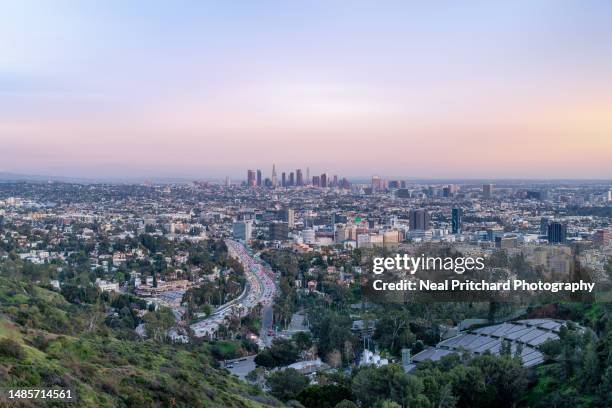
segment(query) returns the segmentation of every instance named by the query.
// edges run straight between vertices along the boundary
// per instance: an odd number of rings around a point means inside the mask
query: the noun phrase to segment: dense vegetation
[[[276,404],[273,399],[267,397],[258,389],[239,382],[218,368],[212,354],[211,345],[206,343],[192,343],[188,345],[172,344],[161,336],[157,339],[137,340],[122,338],[121,331],[114,329],[107,318],[107,311],[118,310],[111,305],[120,306],[119,310],[132,308],[125,298],[97,294],[93,303],[85,303],[77,298],[72,298],[75,303],[71,303],[61,294],[30,283],[0,277],[0,387],[70,387],[77,391],[80,406],[105,407],[133,406],[138,407],[162,406],[203,407],[252,407]]]
[[[304,309],[312,334],[311,349],[328,364],[342,369],[334,374],[317,374],[317,385],[311,385],[296,371],[271,372],[265,382],[274,396],[295,406],[316,407],[508,407],[519,406],[542,407],[612,407],[612,304],[570,303],[538,304],[525,308],[500,302],[482,303],[474,302],[386,304],[364,303],[357,283],[341,283],[337,272],[330,272],[329,267],[348,268],[355,263],[355,257],[372,256],[355,251],[350,258],[339,259],[333,254],[290,254],[277,251],[264,256],[281,274],[281,279],[286,281],[284,299],[291,299],[289,310]],[[364,342],[351,325],[356,318],[372,328],[372,341],[384,357],[399,362],[402,348],[409,348],[414,353],[437,343],[446,327],[452,327],[464,319],[473,318],[495,321],[518,315],[529,318],[547,317],[577,322],[562,330],[559,340],[546,343],[541,348],[547,358],[543,365],[533,368],[524,368],[508,347],[503,347],[502,356],[465,354],[448,356],[436,363],[430,362],[422,363],[408,376],[399,365],[354,367],[363,346],[373,347],[370,342]],[[274,367],[289,363],[296,350],[294,339],[259,354],[256,363],[261,367]],[[501,250],[493,261],[521,276],[528,277],[536,272],[521,256],[509,257]],[[312,280],[317,281],[317,292],[312,292],[294,282]]]

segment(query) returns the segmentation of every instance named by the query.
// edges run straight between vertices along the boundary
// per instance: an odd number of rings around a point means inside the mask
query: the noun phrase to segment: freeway
[[[243,267],[247,281],[245,289],[239,297],[221,306],[210,316],[203,320],[190,325],[196,337],[212,336],[230,315],[244,316],[258,304],[262,304],[262,332],[259,336],[263,346],[268,346],[271,340],[268,335],[272,327],[272,304],[276,291],[273,272],[266,266],[252,256],[244,245],[236,241],[226,240],[229,254],[240,262]]]

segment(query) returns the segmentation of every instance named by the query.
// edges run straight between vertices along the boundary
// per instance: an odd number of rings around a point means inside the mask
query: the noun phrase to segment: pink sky
[[[325,171],[342,175],[435,178],[612,178],[612,36],[610,7],[587,7],[551,2],[436,8],[395,3],[376,8],[360,3],[349,10],[324,3],[298,6],[281,3],[255,8],[247,3],[236,9],[221,5],[180,9],[161,5],[143,9],[124,9],[120,2],[103,8],[49,7],[30,1],[10,6],[0,21],[0,172],[114,178],[174,176],[243,178],[247,167],[268,170],[275,162],[282,172],[309,166],[313,173]]]

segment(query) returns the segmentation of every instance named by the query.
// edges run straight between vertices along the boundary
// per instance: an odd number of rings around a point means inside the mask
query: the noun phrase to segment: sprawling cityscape
[[[21,0],[1,2],[0,22],[0,407],[170,408],[612,408],[612,1],[413,2],[409,1],[123,1]]]
[[[438,364],[449,364],[449,357],[469,353],[475,356],[518,356],[516,371],[555,366],[555,353],[547,350],[574,331],[586,342],[597,341],[597,321],[592,320],[606,303],[583,304],[551,303],[514,304],[506,302],[405,303],[389,304],[367,296],[361,288],[362,281],[372,270],[371,257],[378,254],[420,254],[425,251],[444,251],[484,258],[489,281],[516,278],[571,281],[577,272],[596,284],[608,284],[612,276],[612,183],[608,181],[437,181],[389,180],[376,175],[368,182],[325,174],[311,175],[310,169],[284,172],[273,166],[269,176],[260,170],[247,170],[245,180],[199,181],[168,184],[83,184],[60,182],[3,181],[0,185],[0,270],[2,274],[3,314],[15,322],[3,326],[6,332],[21,324],[24,338],[46,332],[78,333],[85,326],[104,326],[122,340],[145,344],[150,341],[172,348],[205,349],[217,366],[283,401],[297,400],[313,406],[321,402],[321,386],[338,393],[338,403],[351,400],[362,406],[372,406],[371,386],[358,387],[360,379],[392,374],[386,370],[397,367],[409,378],[419,378]],[[63,301],[85,309],[68,320],[59,312],[44,312],[62,304],[47,305],[40,297],[62,296]],[[24,280],[39,289],[18,289]],[[444,394],[431,394],[428,399],[444,401]],[[524,394],[527,381],[514,385]],[[47,348],[54,335],[44,334]]]

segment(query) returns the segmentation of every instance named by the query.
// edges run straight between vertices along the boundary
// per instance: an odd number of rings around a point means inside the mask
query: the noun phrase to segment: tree
[[[343,400],[334,407],[337,408],[358,408],[356,404],[353,402],[349,400]]]
[[[321,385],[317,384],[315,385],[311,385],[304,389],[296,398],[307,408],[332,408],[342,401],[350,399],[352,397],[351,392],[347,387],[334,384],[329,384]]]
[[[276,367],[276,363],[274,358],[270,352],[269,349],[265,349],[258,353],[254,359],[255,365],[267,368],[272,368]]]
[[[290,368],[285,370],[275,372],[269,375],[265,384],[270,388],[270,393],[274,396],[283,401],[294,399],[307,387],[309,380],[295,369]]]
[[[160,342],[165,340],[169,331],[176,323],[175,317],[172,311],[169,308],[161,307],[156,311],[147,313],[144,317],[145,330],[148,336],[153,339]]]
[[[264,378],[265,371],[264,369],[260,367],[256,367],[256,368],[250,371],[245,377],[247,380],[256,383],[260,383]]]
[[[312,337],[310,333],[308,332],[296,332],[292,337],[292,338],[295,343],[298,350],[302,351],[310,349],[311,346],[312,348]]]
[[[363,406],[371,407],[385,400],[391,400],[403,406],[418,406],[429,405],[427,399],[422,395],[423,391],[423,383],[419,378],[412,376],[408,376],[399,365],[392,364],[380,367],[369,366],[363,367],[358,369],[352,380],[351,389],[356,400]]]
[[[255,364],[269,368],[289,365],[297,361],[299,357],[299,352],[292,340],[279,338],[274,340],[270,348],[262,351],[255,357]]]
[[[374,334],[374,338],[379,343],[381,347],[390,351],[395,355],[399,355],[401,348],[402,348],[414,342],[415,337],[411,332],[408,323],[407,315],[401,311],[393,311],[381,317],[376,324],[376,328]]]
[[[601,375],[595,341],[589,341],[583,351],[582,361],[581,378],[583,387],[589,390],[593,390],[599,381]]]
[[[505,339],[502,342],[500,349],[500,355],[506,357],[512,356],[511,355],[511,343],[509,340]]]

